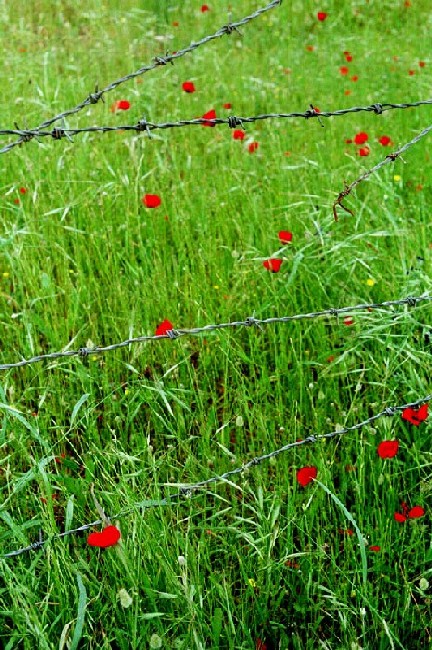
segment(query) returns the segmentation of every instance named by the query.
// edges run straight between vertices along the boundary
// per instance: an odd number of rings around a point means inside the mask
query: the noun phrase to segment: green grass
[[[430,303],[354,314],[353,327],[333,318],[233,330],[133,346],[87,359],[67,358],[2,372],[0,386],[0,554],[11,550],[99,518],[90,487],[109,516],[128,511],[119,521],[121,543],[104,551],[87,546],[85,534],[50,540],[43,550],[0,561],[0,640],[6,649],[256,648],[260,638],[268,649],[386,650],[431,648],[432,551],[429,513],[431,489],[430,421],[416,428],[396,416],[331,441],[296,448],[233,479],[194,493],[192,498],[146,510],[138,505],[175,493],[176,485],[204,480],[300,438],[352,425],[389,406],[413,401],[431,392]],[[331,205],[343,187],[431,123],[429,106],[383,114],[359,113],[327,120],[269,120],[246,126],[247,138],[260,144],[254,155],[224,126],[156,131],[153,138],[125,133],[77,135],[73,141],[35,140],[1,157],[0,288],[1,364],[57,350],[109,344],[154,331],[163,319],[185,328],[255,316],[259,319],[430,293],[432,173],[428,137],[358,187],[345,203],[355,212],[334,222]],[[197,117],[214,107],[220,116],[308,110],[310,103],[324,111],[379,102],[408,102],[429,98],[431,81],[429,2],[313,2],[284,4],[241,29],[243,36],[226,36],[109,93],[105,101],[69,119],[68,125],[133,124],[143,117],[155,122]],[[228,21],[226,2],[214,0],[203,15],[198,1],[123,1],[47,2],[0,3],[3,57],[0,106],[3,128],[32,126],[79,102],[92,91],[152,60],[213,32]],[[279,274],[267,273],[261,262],[280,249],[279,229],[294,233]],[[426,516],[400,524],[392,518],[404,502],[425,507]],[[301,488],[295,472],[306,464],[317,466],[319,482]],[[362,158],[347,140],[362,130],[369,134],[370,155]],[[391,461],[377,457],[378,442],[398,438],[400,451]],[[233,4],[233,19],[244,17],[266,2],[239,0]],[[163,206],[149,211],[140,201],[145,192],[160,194]],[[110,105],[121,98],[131,101],[130,111],[113,115]],[[189,96],[180,89],[184,80],[194,81],[197,91]],[[376,142],[382,134],[392,137],[390,150]],[[316,11],[328,11],[328,20],[318,23]],[[346,64],[343,51],[352,51],[353,61]]]

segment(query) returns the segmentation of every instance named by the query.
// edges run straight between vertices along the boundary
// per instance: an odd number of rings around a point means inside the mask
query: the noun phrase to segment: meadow
[[[112,351],[52,359],[0,370],[0,646],[8,650],[194,648],[276,650],[432,649],[431,424],[425,404],[397,410],[355,430],[351,428],[388,408],[419,402],[431,392],[431,302],[424,301],[256,326],[239,326],[134,343]],[[264,319],[429,295],[432,288],[432,171],[429,135],[356,187],[333,218],[333,203],[342,189],[432,123],[430,105],[383,112],[358,112],[331,118],[266,119],[242,125],[196,125],[142,132],[81,133],[69,138],[35,138],[0,155],[0,365],[52,352],[107,346],[136,337],[255,318]],[[431,98],[430,3],[426,0],[286,0],[243,27],[122,84],[55,127],[120,126],[194,119],[307,111],[311,105],[321,112],[385,102],[408,103]],[[2,61],[0,109],[2,129],[29,128],[81,102],[98,88],[266,6],[265,0],[227,2],[186,0],[1,1],[0,8]],[[316,437],[224,479],[182,494],[178,489],[225,474],[249,461],[311,436]],[[57,535],[98,520],[103,523],[61,538]],[[45,544],[16,556],[4,557],[41,539]],[[105,543],[98,535],[108,527],[113,536]],[[2,135],[0,148],[15,137]]]

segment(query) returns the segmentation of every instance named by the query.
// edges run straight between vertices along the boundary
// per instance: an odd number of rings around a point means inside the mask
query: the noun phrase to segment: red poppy
[[[357,76],[359,75],[354,75],[351,77],[351,81],[353,82],[357,82],[359,77]]]
[[[249,153],[254,153],[258,148],[259,144],[256,142],[251,142],[250,144],[249,142],[248,149]]]
[[[403,523],[405,522],[407,518],[406,515],[405,515],[401,513],[398,512],[394,513],[394,519],[399,523]]]
[[[243,130],[239,129],[235,129],[233,132],[233,139],[236,140],[243,140],[245,137],[245,133]]]
[[[230,109],[232,108],[232,104],[230,103],[224,103],[223,106],[224,109]]]
[[[258,637],[256,641],[255,648],[255,650],[267,650],[267,644],[262,640]]]
[[[202,116],[204,120],[205,119],[212,120],[216,119],[216,110],[212,109],[206,113]],[[205,122],[204,121],[203,126],[208,127],[214,127],[216,123],[209,122]]]
[[[187,93],[194,93],[196,89],[193,82],[189,81],[185,81],[187,82],[183,82],[182,87],[183,90]]]
[[[115,112],[121,110],[129,110],[130,106],[130,102],[126,100],[118,100],[111,105],[111,112]]]
[[[310,45],[308,45],[307,44],[306,49],[309,52],[313,52],[314,50],[314,46]]]
[[[24,187],[20,187],[19,189],[19,193],[21,194],[25,194],[27,193],[27,189]]]
[[[280,239],[281,243],[286,244],[292,241],[292,237],[293,237],[292,233],[288,231],[281,231],[278,233],[279,241]]]
[[[390,441],[383,441],[378,445],[377,450],[378,455],[383,459],[389,458],[393,458],[398,452],[399,446],[399,441],[395,440]]]
[[[344,318],[344,321],[343,321],[346,326],[351,326],[353,325],[355,321],[354,321],[353,317],[348,316]]]
[[[329,15],[325,12],[318,12],[317,15],[317,19],[322,22],[325,21],[328,16]]]
[[[384,135],[379,138],[378,141],[382,146],[387,146],[391,144],[391,140],[389,136]]]
[[[408,72],[409,76],[411,76],[415,75],[416,71],[411,69]]]
[[[425,515],[425,510],[420,506],[414,506],[408,513],[408,517],[412,519],[419,518]]]
[[[364,132],[360,132],[356,134],[354,140],[355,144],[360,145],[361,145],[368,141],[368,134]]]
[[[381,549],[381,547],[377,545],[371,545],[370,547],[369,545],[369,550],[370,550],[374,552],[379,552]]]
[[[364,147],[360,148],[358,152],[360,157],[365,157],[369,155],[370,151],[369,147],[365,146],[367,147]]]
[[[351,529],[339,529],[339,533],[343,535],[352,536],[354,535],[354,531]]]
[[[145,194],[142,198],[142,203],[148,208],[156,208],[160,206],[161,204],[161,200],[159,196],[154,194]]]
[[[344,51],[344,55],[345,59],[347,62],[351,62],[353,58],[350,52],[348,51]]]
[[[317,468],[313,466],[307,466],[302,468],[297,471],[297,481],[304,487],[308,485],[312,480],[316,478],[317,474]]]
[[[283,260],[273,258],[263,261],[263,266],[268,270],[274,273],[278,273],[282,264]]]
[[[165,319],[164,321],[160,323],[156,329],[155,334],[157,336],[164,335],[169,331],[173,330],[174,326],[173,325],[170,321]]]
[[[88,536],[87,541],[88,545],[95,547],[105,548],[116,545],[119,540],[121,536],[120,532],[116,526],[110,525],[105,528],[102,532],[93,532]]]
[[[179,22],[178,21],[174,21],[172,24],[172,26],[177,27],[179,26]]]
[[[353,140],[349,138],[350,139],[346,139],[345,142],[347,144],[352,144],[353,142]]]
[[[425,67],[425,62],[423,61],[419,61],[418,65],[422,68]]]
[[[341,66],[339,69],[341,75],[347,75],[349,71],[349,68],[346,66]]]
[[[422,405],[419,409],[416,410],[410,407],[406,408],[402,413],[402,419],[407,421],[416,426],[419,426],[420,423],[427,419],[428,415],[428,403]]]
[[[201,7],[201,12],[204,13],[208,11],[210,11],[210,9],[208,5],[207,4],[203,4]]]

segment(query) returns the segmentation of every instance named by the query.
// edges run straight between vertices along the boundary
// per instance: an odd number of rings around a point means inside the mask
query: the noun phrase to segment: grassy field
[[[432,648],[431,423],[411,424],[398,414],[336,438],[293,449],[235,477],[159,507],[142,507],[176,493],[179,486],[209,479],[293,441],[354,425],[387,407],[413,402],[431,392],[431,305],[358,311],[344,316],[234,329],[132,345],[109,353],[41,362],[0,372],[0,554],[47,537],[44,549],[0,560],[0,641],[2,649],[108,649],[179,648],[379,650]],[[430,106],[377,114],[363,112],[324,120],[265,120],[246,126],[244,140],[236,140],[227,125],[158,130],[152,136],[123,132],[75,135],[73,142],[41,137],[0,156],[0,276],[1,364],[53,351],[107,345],[154,332],[165,319],[178,328],[299,313],[422,295],[432,291],[431,172],[430,135],[361,185],[346,201],[354,216],[340,210],[336,223],[331,205],[342,188],[432,123]],[[431,97],[430,4],[427,0],[286,2],[235,32],[122,85],[66,122],[68,126],[136,124],[144,116],[153,123],[196,118],[214,109],[218,117],[307,110],[311,104],[322,111],[381,102],[411,102]],[[206,12],[196,0],[17,1],[0,3],[2,60],[0,109],[2,128],[30,127],[77,104],[95,89],[214,31],[229,21],[226,1],[212,0]],[[119,543],[104,550],[87,544],[89,531],[55,540],[57,534],[100,518],[95,499],[122,533]],[[231,6],[234,21],[265,5],[265,0],[238,0]],[[377,445],[388,440],[400,442],[394,458],[380,458]],[[302,487],[297,472],[304,467],[316,467],[317,479]],[[142,201],[145,194],[159,195],[162,205],[148,209]],[[262,263],[274,257],[283,260],[279,272],[271,273]],[[290,243],[280,243],[279,231],[293,233]],[[184,92],[182,83],[192,82],[196,92]],[[121,100],[130,103],[128,110],[115,110]]]

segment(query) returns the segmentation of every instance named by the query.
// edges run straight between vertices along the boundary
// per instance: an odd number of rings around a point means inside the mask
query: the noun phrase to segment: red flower
[[[370,151],[369,147],[363,147],[359,149],[359,152],[358,152],[361,157],[365,157],[369,155]]]
[[[286,244],[292,241],[292,237],[293,237],[292,233],[288,231],[280,231],[278,234],[279,240],[280,240],[282,244]]]
[[[353,58],[350,52],[348,51],[344,51],[344,55],[345,59],[347,62],[351,62]]]
[[[425,515],[425,510],[420,506],[414,506],[408,513],[408,517],[412,519],[419,518]]]
[[[87,543],[91,546],[95,547],[106,548],[115,545],[119,540],[121,536],[120,532],[116,526],[110,525],[105,528],[102,532],[94,532],[89,535],[87,539]]]
[[[183,82],[182,87],[183,90],[187,93],[194,93],[196,89],[193,82],[189,81],[185,81],[187,82]]]
[[[369,550],[376,552],[379,552],[381,549],[381,547],[377,545],[371,545],[370,547],[369,545]]]
[[[379,137],[378,142],[383,146],[387,146],[391,144],[391,140],[389,136],[384,136],[386,135]]]
[[[210,11],[210,9],[208,5],[207,4],[203,4],[201,7],[201,12],[204,13],[208,11]]]
[[[383,459],[389,458],[393,458],[398,452],[399,446],[399,441],[394,440],[392,441],[383,441],[378,445],[377,452],[379,456]]]
[[[236,140],[243,140],[245,137],[245,133],[243,130],[239,129],[235,129],[233,132],[233,139]]]
[[[354,140],[355,144],[360,145],[361,145],[368,141],[368,134],[364,132],[360,132],[356,134]]]
[[[318,12],[317,15],[317,19],[322,22],[325,21],[328,16],[329,15],[325,12]]]
[[[307,44],[306,49],[309,52],[313,52],[314,50],[314,46],[310,45],[308,45]]]
[[[410,69],[408,72],[409,76],[411,76],[415,75],[415,72],[417,71]]]
[[[274,273],[280,272],[279,271],[282,264],[283,260],[273,258],[263,261],[263,266],[268,270]]]
[[[313,466],[307,466],[302,468],[297,471],[297,481],[304,487],[308,485],[312,480],[316,478],[317,474],[317,468]]]
[[[425,62],[423,61],[419,61],[418,65],[422,68],[425,67]]]
[[[416,426],[419,426],[420,423],[427,419],[428,415],[428,403],[422,405],[419,409],[416,410],[410,407],[406,408],[402,413],[402,419],[407,421]]]
[[[349,71],[349,68],[346,66],[341,66],[339,69],[341,75],[347,75]]]
[[[352,536],[354,535],[354,531],[351,529],[339,529],[339,533],[343,535]]]
[[[249,153],[254,153],[258,148],[259,144],[256,142],[252,142],[248,145],[248,149]]]
[[[395,513],[394,514],[394,519],[399,523],[403,523],[405,522],[407,518],[404,514],[397,512]]]
[[[156,208],[160,206],[161,204],[161,200],[159,196],[158,195],[150,194],[145,194],[142,198],[142,203],[148,208]]]
[[[349,138],[350,139],[346,139],[345,142],[347,144],[352,144],[353,142],[353,140]]]
[[[155,334],[157,336],[164,335],[169,331],[173,330],[174,326],[173,325],[170,321],[165,319],[162,323],[160,323],[156,329]]]
[[[354,322],[355,322],[353,318],[349,316],[348,316],[344,318],[344,321],[343,321],[346,326],[350,326],[354,324]]]
[[[212,109],[206,113],[202,116],[204,120],[205,119],[212,120],[216,119],[216,110]],[[204,121],[203,126],[208,127],[214,127],[216,123],[209,122],[205,122]]]
[[[230,103],[224,103],[223,106],[224,109],[230,109],[232,108],[232,104]]]
[[[118,100],[111,105],[111,112],[115,112],[121,110],[128,110],[130,107],[130,102],[126,100]]]
[[[255,648],[255,650],[267,650],[267,644],[262,640],[258,637],[256,641]]]
[[[25,194],[27,193],[27,189],[24,187],[20,187],[19,189],[19,193],[21,194]]]

